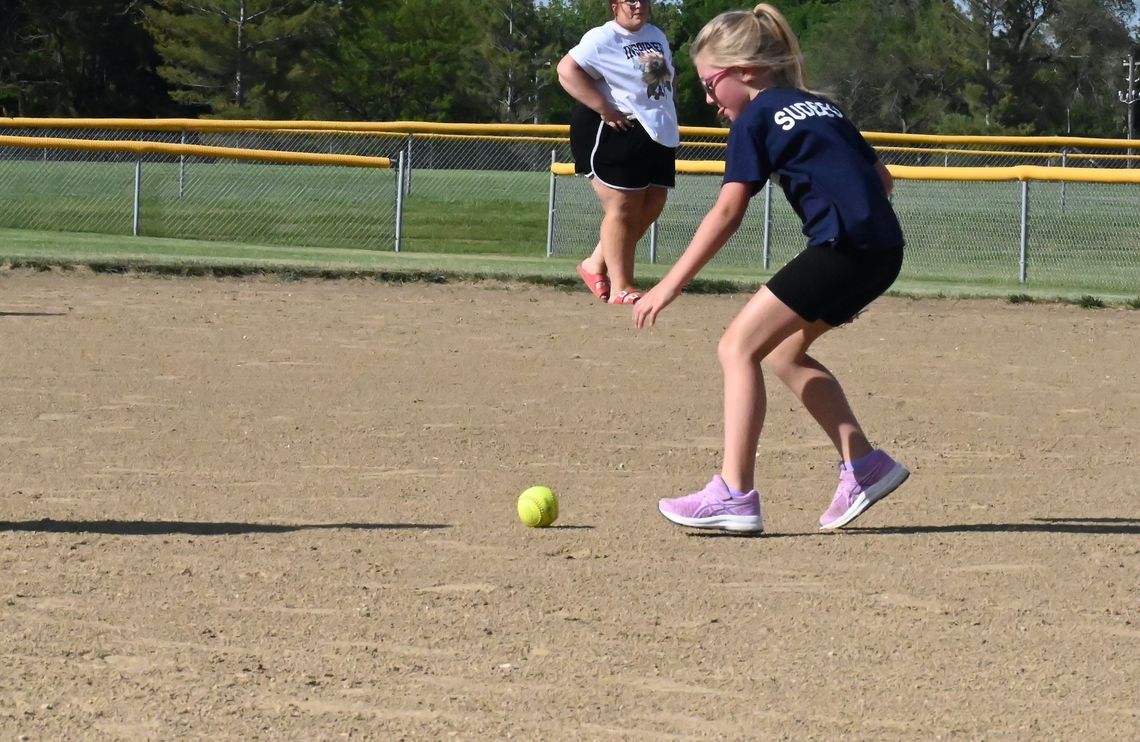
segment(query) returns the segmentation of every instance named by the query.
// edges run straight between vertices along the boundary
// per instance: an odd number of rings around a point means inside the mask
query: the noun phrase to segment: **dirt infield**
[[[595,304],[584,292],[514,285],[390,285],[361,281],[208,280],[7,271],[0,274],[0,732],[4,739],[732,739],[1137,738],[1140,727],[1140,311],[977,301],[884,299],[854,325],[820,341],[817,355],[841,377],[870,434],[915,472],[908,484],[845,532],[821,535],[814,525],[835,487],[835,453],[787,392],[775,385],[758,467],[768,533],[759,539],[716,536],[675,528],[656,515],[655,502],[702,486],[719,464],[721,402],[715,343],[743,296],[684,296],[651,332],[634,332],[627,312]],[[561,518],[553,529],[526,529],[514,517],[515,496],[541,482],[561,494]]]

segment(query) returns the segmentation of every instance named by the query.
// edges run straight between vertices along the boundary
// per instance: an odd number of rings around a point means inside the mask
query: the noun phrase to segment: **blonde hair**
[[[802,53],[797,39],[784,16],[772,4],[760,3],[751,11],[731,11],[720,14],[706,24],[691,44],[690,55],[693,59],[701,57],[714,66],[722,68],[737,67],[754,67],[763,69],[772,85],[793,87],[807,91]]]

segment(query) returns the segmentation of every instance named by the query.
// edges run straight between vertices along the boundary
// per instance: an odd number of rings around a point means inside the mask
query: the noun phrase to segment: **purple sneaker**
[[[740,497],[734,497],[719,473],[700,491],[683,497],[659,500],[659,510],[664,517],[675,524],[695,528],[713,529],[735,532],[762,532],[763,526],[759,494],[755,489]]]
[[[830,506],[819,520],[821,529],[828,530],[846,526],[874,504],[892,492],[909,477],[909,471],[884,452],[877,449],[871,454],[868,462],[858,476],[841,464],[839,485]]]

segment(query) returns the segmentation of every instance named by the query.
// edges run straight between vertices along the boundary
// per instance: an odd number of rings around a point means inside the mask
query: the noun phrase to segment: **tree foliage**
[[[557,83],[554,65],[588,30],[612,17],[602,0],[0,0],[0,112],[12,115],[165,115],[178,112],[231,117],[567,122],[573,102]],[[1121,61],[1131,52],[1140,53],[1140,18],[1134,0],[783,0],[777,3],[802,41],[809,85],[833,97],[862,128],[889,131],[1123,135],[1126,110],[1116,93],[1126,87]],[[715,124],[715,110],[705,102],[687,49],[702,25],[719,12],[751,6],[734,0],[653,0],[653,19],[671,41],[677,68],[676,101],[683,124]]]
[[[146,11],[146,26],[163,61],[159,71],[170,86],[172,98],[185,105],[214,115],[272,117],[287,115],[292,109],[289,99],[296,88],[303,87],[304,70],[297,68],[306,47],[331,34],[338,3],[308,0],[156,0]]]
[[[171,105],[162,80],[155,73],[158,59],[150,39],[142,27],[139,3],[123,0],[0,0],[0,114],[11,116],[29,115],[50,116],[141,116],[168,112]]]

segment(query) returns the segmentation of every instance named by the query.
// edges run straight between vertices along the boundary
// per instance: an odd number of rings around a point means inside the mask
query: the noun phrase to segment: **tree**
[[[181,103],[207,114],[231,116],[288,117],[299,114],[290,97],[309,75],[299,66],[305,49],[330,35],[339,4],[333,0],[157,0],[146,10],[146,25],[164,62],[158,70],[171,86],[172,96]]]
[[[607,21],[612,17],[605,3],[588,0],[550,0],[536,7],[535,19],[541,48],[541,69],[536,67],[536,77],[539,81],[539,105],[546,121],[567,124],[576,102],[558,85],[555,67],[560,59],[578,42],[586,31]],[[546,67],[544,62],[549,62],[550,66]]]
[[[169,113],[173,105],[156,70],[158,60],[150,40],[141,26],[140,3],[127,0],[0,0],[0,94],[0,114],[22,116],[151,116]]]
[[[381,0],[360,0],[345,7],[336,42],[321,49],[320,74],[325,83],[318,104],[329,116],[374,119],[411,118],[458,121],[568,121],[569,99],[556,84],[555,63],[586,29],[609,18],[605,5],[595,0],[554,0],[537,4],[534,0],[404,0],[399,3]]]
[[[816,20],[816,25],[803,41],[813,83],[843,106],[850,117],[863,129],[897,131],[935,131],[947,116],[969,114],[969,104],[962,92],[974,73],[972,40],[966,23],[953,4],[942,0],[856,0],[833,6],[831,14]]]
[[[1124,82],[1120,64],[1131,46],[1126,20],[1127,3],[1106,4],[1100,0],[1070,0],[1064,4],[1048,29],[1047,59],[1043,61],[1039,75],[1049,85],[1034,128],[1043,133],[1074,133],[1099,132],[1112,137],[1123,130],[1124,119],[1116,94]]]
[[[544,42],[545,38],[533,0],[480,0],[474,3],[477,11],[476,22],[482,21],[484,36],[479,48],[485,70],[484,82],[488,94],[496,103],[498,120],[511,123],[536,119],[538,110],[538,91],[541,85],[540,73],[554,52],[550,45]]]
[[[573,46],[577,45],[585,32],[612,19],[612,15],[606,3],[596,0],[549,0],[536,5],[536,17],[540,51],[538,62],[534,69],[540,84],[540,107],[549,121],[567,123],[574,105],[574,100],[557,85],[557,77],[553,67]],[[674,90],[680,113],[680,102],[683,96],[681,77],[687,61],[679,52],[679,39],[685,38],[683,25],[685,1],[679,0],[654,0],[652,12],[652,22],[663,30],[674,53],[674,63],[678,70],[678,80],[674,80]],[[688,68],[692,84],[697,84],[689,63]],[[550,69],[545,68],[545,62],[550,62]]]
[[[1013,131],[1031,134],[1066,132],[1076,126],[1077,130],[1089,135],[1114,136],[1112,120],[1119,111],[1114,101],[1119,63],[1129,47],[1128,16],[1135,6],[1128,0],[967,0],[968,15],[986,46],[986,76],[975,83],[983,92],[987,130]]]
[[[319,90],[315,93],[314,106],[326,117],[362,120],[409,120],[480,122],[496,120],[496,104],[488,90],[480,45],[484,39],[482,26],[476,22],[477,8],[468,0],[404,0],[396,4],[388,0],[358,0],[344,7],[335,39],[326,39],[317,50],[320,58],[315,61]]]

